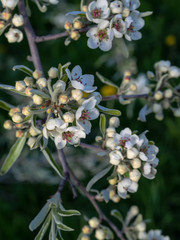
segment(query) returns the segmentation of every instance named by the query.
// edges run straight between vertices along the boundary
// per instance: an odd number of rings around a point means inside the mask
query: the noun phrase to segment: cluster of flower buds
[[[26,76],[23,81],[17,81],[15,85],[15,90],[17,93],[30,97],[30,103],[21,110],[18,108],[14,108],[10,110],[10,116],[12,117],[12,121],[8,120],[3,124],[6,129],[18,128],[17,137],[21,137],[25,132],[29,133],[28,145],[32,149],[39,146],[41,138],[43,141],[43,148],[47,145],[49,138],[53,139],[58,149],[64,148],[67,143],[74,145],[78,145],[81,138],[85,138],[91,131],[91,121],[99,117],[98,105],[100,101],[98,92],[93,92],[98,88],[94,86],[94,76],[89,74],[82,74],[82,70],[80,66],[75,66],[71,71],[68,69],[69,63],[63,66],[60,63],[58,68],[51,67],[48,72],[48,78],[45,78],[39,70],[32,71],[27,69],[31,76]],[[89,97],[82,97],[86,93]]]
[[[88,25],[95,24],[98,26],[93,26],[87,33],[88,41],[88,45],[91,49],[95,49],[99,47],[103,51],[109,51],[112,46],[112,42],[114,38],[122,38],[123,36],[129,41],[135,40],[139,40],[143,35],[138,31],[144,26],[144,22],[143,18],[151,14],[153,12],[149,12],[141,13],[136,10],[140,5],[139,0],[125,0],[119,1],[115,0],[110,3],[106,0],[98,0],[96,1],[92,1],[87,7],[85,12],[78,12],[76,14],[80,16],[84,14],[86,18],[89,22]],[[72,12],[73,15],[77,12]]]
[[[9,30],[5,33],[5,37],[6,37],[9,43],[19,42],[22,41],[23,37],[23,33],[17,28],[20,27],[24,24],[23,16],[21,15],[15,14],[13,15],[12,11],[16,6],[18,2],[18,0],[1,0],[4,9],[0,14],[0,30],[3,32],[6,28],[10,26]]]
[[[82,231],[79,237],[80,240],[88,240],[92,239],[90,238],[93,234],[95,237],[95,239],[101,240],[110,239],[114,239],[112,231],[108,228],[102,225],[101,224],[99,219],[95,217],[92,217],[88,222],[88,224],[83,226]]]
[[[158,62],[154,64],[155,71],[155,75],[154,73],[149,71],[147,75],[149,79],[155,82],[152,86],[152,92],[153,92],[152,96],[148,96],[148,102],[141,110],[139,114],[139,119],[142,121],[146,121],[146,116],[151,113],[153,112],[155,114],[155,118],[158,120],[163,120],[164,117],[163,110],[170,109],[173,113],[175,117],[180,117],[180,101],[179,84],[178,82],[176,86],[176,82],[175,79],[180,77],[180,68],[171,65],[170,61],[163,61],[163,60]],[[173,79],[173,81],[170,80]]]

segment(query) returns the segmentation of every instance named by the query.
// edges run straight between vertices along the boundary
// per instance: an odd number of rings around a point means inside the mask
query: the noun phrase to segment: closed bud
[[[30,135],[33,137],[37,136],[38,135],[38,131],[33,127],[31,126],[29,130]]]
[[[97,228],[98,227],[100,223],[99,220],[95,217],[94,217],[90,219],[89,222],[90,227],[95,228]]]
[[[125,18],[129,16],[130,12],[131,11],[127,8],[124,8],[122,14],[123,17]]]
[[[22,130],[17,130],[16,133],[16,137],[19,138],[23,137],[24,134]]]
[[[20,42],[22,41],[23,37],[23,33],[18,29],[14,28],[10,28],[8,32],[6,34],[5,32],[5,37],[6,37],[9,43]]]
[[[128,84],[131,78],[131,72],[130,71],[126,71],[125,70],[124,75],[123,81],[127,84]]]
[[[137,89],[137,88],[136,84],[131,84],[130,87],[131,92],[132,91],[136,91]]]
[[[58,69],[54,67],[51,67],[48,72],[48,76],[51,78],[57,78],[58,76]]]
[[[5,26],[5,22],[4,21],[0,21],[0,29],[3,29]]]
[[[15,113],[14,115],[13,113],[12,120],[13,122],[17,123],[21,123],[23,120],[23,115],[20,113]]]
[[[39,78],[36,83],[38,83],[36,84],[40,87],[38,88],[42,88],[41,89],[46,87],[47,86],[47,82],[46,78]]]
[[[155,100],[159,101],[160,100],[163,98],[163,94],[162,91],[158,91],[156,92],[155,92],[154,96]]]
[[[124,164],[120,164],[119,166],[118,164],[117,172],[122,175],[128,171],[127,166]]]
[[[23,115],[28,116],[31,114],[30,109],[30,107],[29,106],[25,106],[24,108],[23,106],[22,113]]]
[[[66,112],[63,116],[64,121],[67,123],[72,123],[74,120],[74,114],[71,112]]]
[[[164,99],[162,103],[164,109],[168,109],[170,107],[170,103],[168,99]]]
[[[33,84],[34,81],[32,77],[28,77],[28,76],[24,78],[24,83],[25,81],[26,86],[30,87],[34,85]]]
[[[144,232],[146,229],[146,224],[143,222],[138,223],[135,227],[136,229],[136,230],[140,232]]]
[[[170,89],[168,89],[164,91],[164,94],[165,98],[169,98],[167,99],[172,98],[173,94],[173,91]]]
[[[180,117],[180,109],[174,109],[173,112],[174,116],[176,117]]]
[[[109,121],[109,125],[116,128],[120,126],[120,121],[118,117],[111,117]]]
[[[31,150],[36,142],[36,138],[34,137],[30,137],[27,142],[27,144],[30,148]]]
[[[82,231],[84,234],[89,234],[91,230],[89,226],[88,225],[84,225],[86,226],[83,226]]]
[[[15,125],[17,129],[18,128],[22,128],[23,126],[23,124],[19,123]]]
[[[141,176],[141,173],[136,169],[132,170],[129,174],[130,181],[131,180],[135,182],[138,182]]]
[[[2,16],[4,20],[8,21],[10,18],[11,17],[11,13],[7,11],[3,11]]]
[[[74,100],[79,101],[81,99],[82,99],[83,94],[81,90],[77,89],[75,89],[71,91],[72,97]]]
[[[147,73],[147,77],[150,79],[154,79],[155,76],[153,72],[152,71],[148,71]]]
[[[69,100],[68,96],[66,95],[60,95],[59,98],[59,104],[66,104]]]
[[[164,116],[162,112],[159,112],[155,114],[155,118],[160,121],[162,121],[164,118]]]
[[[114,179],[109,179],[109,184],[111,185],[115,185],[117,182],[117,178],[112,178]]]
[[[43,102],[43,98],[40,96],[36,94],[34,96],[33,94],[33,98],[32,96],[34,104],[39,105],[41,105]]]
[[[131,162],[132,167],[135,169],[137,169],[141,167],[141,160],[137,158],[134,158]]]
[[[72,24],[70,22],[66,22],[64,25],[64,27],[66,30],[70,30],[72,28]]]
[[[106,147],[110,148],[110,149],[114,150],[114,149],[116,145],[113,138],[108,138],[106,141]]]
[[[100,136],[96,136],[95,141],[98,142],[102,141],[102,137]]]
[[[23,25],[24,23],[23,16],[21,15],[15,14],[12,19],[12,22],[14,26],[19,27]]]
[[[83,5],[82,7],[82,11],[85,12],[87,12],[88,7],[86,6],[88,5]]]
[[[154,102],[152,109],[153,107],[153,112],[156,113],[161,112],[162,108],[161,104],[155,103]]]
[[[118,195],[114,195],[116,196],[113,196],[111,200],[115,203],[118,203],[120,201],[120,197]]]
[[[82,27],[83,26],[81,21],[77,20],[75,22],[74,20],[73,27],[76,29],[81,29]]]
[[[139,151],[135,148],[134,147],[130,149],[127,149],[127,157],[128,159],[132,159],[136,158],[139,153]]]
[[[23,82],[25,81],[16,81],[15,87],[17,91],[23,92],[25,90],[26,86],[27,85]]]
[[[21,111],[19,107],[15,107],[15,108],[10,109],[9,114],[12,118],[13,114],[18,113],[22,112]]]
[[[36,69],[33,73],[33,77],[36,79],[38,79],[42,77],[42,72],[40,70]]]
[[[109,194],[110,199],[112,199],[116,194],[117,193],[113,190],[111,190],[110,189]]]
[[[76,40],[78,40],[80,37],[80,35],[78,31],[72,31],[70,35],[71,39]]]
[[[12,121],[8,120],[6,120],[3,125],[4,128],[8,130],[11,130],[13,126],[13,125]]]
[[[32,90],[34,90],[30,87],[29,87],[25,89],[25,92],[27,96],[31,97],[33,95],[31,91]]]
[[[112,138],[114,134],[116,131],[114,127],[110,127],[106,129],[106,133],[107,137]]]
[[[90,237],[86,235],[85,235],[81,237],[81,240],[90,240]]]
[[[95,235],[96,239],[100,240],[104,240],[105,238],[105,231],[104,233],[103,229],[97,229],[95,233]]]

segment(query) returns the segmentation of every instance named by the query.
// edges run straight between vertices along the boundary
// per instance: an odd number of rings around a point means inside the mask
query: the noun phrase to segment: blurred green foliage
[[[179,225],[180,219],[180,182],[179,178],[180,166],[180,130],[180,120],[167,113],[164,121],[159,122],[150,115],[147,122],[143,123],[136,121],[140,105],[136,103],[133,119],[127,119],[125,113],[125,107],[120,107],[123,113],[121,120],[121,128],[128,127],[134,130],[143,131],[147,129],[150,131],[148,135],[150,139],[154,140],[160,150],[159,155],[160,162],[156,178],[152,181],[145,179],[141,179],[139,190],[136,194],[132,194],[130,199],[126,200],[122,200],[117,204],[113,204],[113,208],[117,208],[125,215],[130,206],[136,204],[138,205],[145,219],[152,219],[147,228],[163,229],[164,234],[171,236],[171,239],[180,239],[180,229]],[[145,19],[146,24],[142,32],[144,38],[132,44],[135,46],[135,52],[133,53],[137,60],[138,72],[145,72],[148,70],[153,70],[153,64],[162,59],[171,61],[173,65],[180,66],[180,30],[179,32],[180,20],[179,16],[180,10],[180,5],[178,0],[150,0],[152,1],[144,0],[140,9],[142,11],[153,10],[153,15]],[[57,186],[48,185],[26,184],[4,184],[0,184],[0,239],[9,240],[33,239],[35,235],[28,230],[28,225],[30,221],[38,212],[45,202],[47,198],[56,191]],[[84,72],[93,73],[98,71],[110,79],[117,67],[117,66],[108,67],[103,64],[99,66],[93,64],[102,53],[100,50],[92,50],[87,47],[86,41],[86,37],[82,36],[79,41],[71,43],[68,47],[64,46],[64,39],[40,43],[39,48],[44,69],[47,71],[50,66],[57,66],[58,62],[65,63],[70,60],[72,66],[80,64]],[[32,63],[28,62],[26,58],[29,54],[26,38],[22,43],[16,44],[8,44],[5,38],[1,35],[0,48],[0,78],[1,83],[12,84],[17,80],[21,80],[24,76],[18,72],[12,72],[12,67],[18,64],[22,64],[32,67]],[[44,35],[61,31],[60,29],[56,29],[54,25],[49,21],[52,15],[59,14],[61,7],[61,2],[58,7],[49,7],[48,14],[43,14],[38,11],[34,4],[30,2],[32,9],[32,23],[36,33],[39,35]],[[76,200],[72,200],[72,195],[69,189],[65,190],[63,199],[67,208],[75,208],[92,217],[95,213],[87,200],[83,197]],[[1,150],[1,156],[7,153],[14,140],[13,138],[6,138],[6,134],[1,124],[0,130],[1,134],[0,146]],[[79,230],[82,225],[81,219],[75,216],[76,220],[72,219],[69,225],[75,228],[77,232],[65,234],[65,239],[76,239]],[[17,98],[5,92],[1,92],[1,98],[12,103],[20,103],[22,99]],[[175,40],[172,46],[167,44],[167,37],[172,34]],[[7,117],[7,113],[1,109],[0,122],[2,123]],[[107,214],[110,212],[110,205],[100,204]],[[70,2],[76,3],[73,10],[78,10],[78,0]],[[115,102],[115,107],[119,108],[119,103]]]

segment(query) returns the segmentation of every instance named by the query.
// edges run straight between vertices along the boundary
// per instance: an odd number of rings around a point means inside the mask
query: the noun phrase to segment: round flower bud
[[[136,229],[136,230],[140,232],[144,232],[146,229],[146,224],[143,222],[138,223],[135,227]]]
[[[111,199],[114,203],[118,203],[120,201],[120,197],[117,195],[113,196]]]
[[[118,117],[111,117],[109,121],[109,125],[116,128],[120,126],[120,121]]]
[[[120,151],[116,150],[113,150],[115,151],[110,152],[109,156],[110,158],[110,162],[112,165],[116,165],[120,164],[120,162],[123,158],[123,157]]]
[[[26,86],[27,85],[23,82],[25,81],[16,81],[15,87],[17,91],[23,92],[25,90]]]
[[[28,77],[28,76],[24,78],[24,83],[25,81],[26,86],[30,87],[33,86],[33,81],[34,81],[32,77]]]
[[[127,158],[130,159],[136,158],[139,153],[139,151],[135,148],[134,147],[130,149],[127,149]]]
[[[90,237],[86,235],[85,235],[81,237],[81,240],[90,240]]]
[[[0,21],[0,29],[3,29],[5,26],[5,22],[4,21]]]
[[[21,15],[15,14],[12,19],[12,22],[14,26],[19,27],[23,25],[24,23],[23,16]]]
[[[21,123],[23,121],[23,117],[21,113],[15,113],[14,115],[13,113],[12,120],[13,122],[17,123]]]
[[[129,16],[130,12],[131,11],[127,8],[124,8],[122,14],[123,17],[125,18]]]
[[[42,77],[42,72],[40,70],[36,69],[33,73],[33,77],[36,79],[38,79]]]
[[[59,98],[59,104],[66,104],[69,100],[68,96],[66,95],[60,95]]]
[[[11,130],[13,126],[13,125],[12,121],[8,120],[6,120],[3,125],[4,128],[8,130]]]
[[[153,112],[156,113],[161,112],[162,108],[161,104],[155,103],[154,103],[152,107],[153,108]]]
[[[156,92],[155,92],[154,96],[155,100],[159,101],[160,100],[163,98],[163,94],[162,91],[158,91]]]
[[[78,89],[75,89],[71,91],[72,97],[74,100],[79,101],[81,98],[82,100],[83,92],[82,91]]]
[[[48,76],[53,79],[53,78],[57,78],[58,76],[58,69],[54,67],[51,67],[48,72]]]
[[[72,123],[74,120],[74,114],[71,112],[66,112],[63,116],[64,121],[67,123]]]
[[[72,24],[69,22],[65,22],[64,27],[67,31],[68,30],[72,28]]]
[[[38,83],[36,84],[40,87],[38,88],[42,88],[41,89],[46,87],[47,86],[47,82],[46,78],[39,78],[36,83]]]
[[[107,137],[112,138],[115,132],[116,132],[114,127],[110,127],[106,129],[106,133]]]
[[[102,141],[102,137],[100,136],[96,136],[95,139],[96,142],[98,142]]]
[[[13,114],[18,113],[22,112],[21,111],[20,108],[16,107],[11,109],[10,108],[9,114],[12,118]]]
[[[11,9],[12,10],[15,8],[18,2],[18,0],[1,0],[2,3],[4,8],[6,8],[6,7]]]
[[[95,233],[95,235],[96,239],[100,240],[104,240],[105,238],[105,234],[103,230],[104,229],[97,229]]]
[[[30,148],[31,150],[36,142],[36,138],[34,137],[30,137],[27,142],[27,144]]]
[[[147,73],[147,77],[150,79],[154,79],[155,76],[153,72],[152,71],[148,71]]]
[[[131,84],[130,87],[131,92],[132,91],[136,91],[137,89],[137,88],[136,84]]]
[[[155,118],[160,121],[162,121],[164,118],[164,116],[162,112],[157,113],[155,114]]]
[[[116,145],[113,138],[108,138],[106,141],[106,147],[110,148],[110,149],[114,150],[114,149]]]
[[[16,133],[16,137],[19,138],[23,137],[24,134],[22,130],[17,130]]]
[[[30,109],[30,107],[29,106],[25,106],[24,108],[23,106],[22,113],[23,115],[28,116],[31,114]]]
[[[162,103],[164,109],[168,109],[170,107],[170,103],[168,99],[164,99]]]
[[[52,110],[50,109],[52,108],[48,108],[46,111],[48,114],[51,113]]]
[[[176,117],[180,117],[180,109],[175,109],[173,112],[174,116]]]
[[[74,20],[73,27],[76,29],[81,29],[83,25],[81,21],[77,20],[75,22]]]
[[[112,178],[114,179],[109,179],[109,184],[111,185],[115,185],[117,182],[117,178]]]
[[[94,217],[90,219],[89,222],[90,227],[95,228],[97,228],[98,227],[100,223],[99,220],[95,217]]]
[[[36,94],[34,96],[33,94],[33,98],[32,96],[34,104],[39,105],[41,105],[43,102],[43,98],[40,96]]]
[[[141,176],[141,174],[137,169],[133,169],[135,170],[130,171],[129,176],[130,180],[135,181],[133,182],[138,182]]]
[[[172,98],[173,94],[173,91],[170,89],[168,89],[164,91],[164,94],[165,98],[169,98],[167,99]]]
[[[120,164],[119,166],[118,164],[117,172],[121,174],[122,175],[128,171],[127,166],[124,164]]]
[[[169,70],[169,76],[172,78],[178,78],[180,75],[180,68],[179,68],[175,66],[171,66]]]
[[[19,29],[11,28],[9,30],[5,35],[5,36],[7,39],[9,43],[20,42],[21,42],[23,38],[23,34]]]
[[[111,190],[110,189],[109,194],[110,199],[112,199],[116,194],[117,193],[113,190]],[[117,181],[116,180],[116,182],[117,182]]]
[[[86,6],[88,5],[83,5],[82,7],[82,11],[85,12],[87,12],[88,7]]]
[[[15,125],[17,129],[18,128],[22,128],[23,126],[23,124],[19,123]]]
[[[25,89],[25,91],[26,95],[30,97],[31,96],[34,94],[30,91],[33,90],[31,87],[29,87]]]
[[[91,230],[89,226],[88,225],[84,225],[86,226],[83,226],[82,231],[84,234],[89,234]]]
[[[141,167],[141,160],[137,158],[134,158],[131,162],[132,167],[135,169],[137,169]]]
[[[11,13],[7,11],[3,11],[2,16],[4,20],[8,21],[10,18],[11,17]]]
[[[78,31],[72,31],[70,35],[71,39],[76,40],[78,40],[80,37],[80,35]]]
[[[29,130],[30,135],[33,137],[37,136],[38,135],[38,131],[33,127],[31,126]]]

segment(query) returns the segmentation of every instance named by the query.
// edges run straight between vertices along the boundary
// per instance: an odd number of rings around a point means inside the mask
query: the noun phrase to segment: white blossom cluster
[[[28,140],[28,144],[32,150],[36,146],[38,146],[41,138],[43,138],[44,146],[48,144],[48,139],[53,139],[58,149],[64,148],[67,143],[73,145],[79,144],[81,138],[85,138],[91,131],[91,121],[99,117],[99,111],[96,107],[99,102],[99,93],[93,92],[98,88],[93,86],[94,82],[94,76],[89,74],[82,74],[82,70],[80,66],[76,66],[70,71],[68,65],[61,66],[60,75],[62,76],[58,76],[58,69],[53,67],[48,72],[49,79],[44,78],[40,71],[36,70],[32,73],[32,77],[27,77],[22,81],[16,81],[15,90],[20,93],[30,97],[31,101],[29,105],[20,110],[20,108],[12,108],[10,111],[10,116],[12,117],[12,121],[8,120],[3,124],[6,129],[19,128],[17,137],[22,137],[28,129],[30,136]],[[85,98],[83,96],[84,93],[89,93],[89,96]],[[33,115],[39,116],[35,121],[34,119]]]
[[[176,67],[177,66],[172,66],[170,61],[165,61],[163,60],[158,62],[154,64],[155,71],[155,75],[154,73],[149,71],[147,74],[150,80],[154,80],[152,88],[153,95],[148,97],[148,102],[141,110],[139,114],[139,120],[144,121],[146,121],[146,116],[151,113],[153,112],[155,115],[156,120],[161,120],[165,117],[164,116],[163,110],[170,109],[173,113],[175,117],[180,117],[180,110],[179,103],[180,105],[179,88],[180,88],[179,83],[174,80],[180,77],[180,68]]]
[[[154,145],[154,143],[149,141],[146,136],[147,131],[146,131],[139,135],[135,134],[128,128],[126,128],[118,133],[117,133],[115,128],[118,126],[116,118],[112,118],[110,122],[110,126],[106,130],[106,137],[105,144],[107,148],[111,150],[109,154],[109,158],[110,158],[109,162],[115,167],[117,175],[114,184],[117,184],[117,192],[121,198],[126,199],[129,193],[133,193],[137,192],[138,188],[138,182],[141,176],[142,175],[149,179],[154,179],[157,171],[156,167],[159,161],[156,156],[159,150],[157,146]]]

